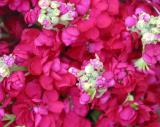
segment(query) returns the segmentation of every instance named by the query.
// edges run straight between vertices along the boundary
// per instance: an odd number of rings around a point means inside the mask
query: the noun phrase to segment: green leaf
[[[108,90],[105,88],[101,88],[103,89],[99,89],[97,92],[98,95],[95,96],[98,98],[99,98]]]
[[[89,88],[88,92],[91,98],[91,100],[93,100],[95,96],[96,92],[96,89],[94,88],[90,89]]]
[[[148,65],[143,59],[144,58],[142,58],[138,59],[135,63],[135,66],[140,70],[146,71],[144,70],[149,70],[149,66]]]
[[[101,114],[101,112],[97,110],[93,110],[89,112],[91,113],[88,114],[88,118],[95,123],[96,123],[96,122]]]
[[[15,121],[16,117],[14,114],[5,114],[2,120],[3,121],[9,121],[2,127],[8,127]]]
[[[135,103],[131,104],[131,107],[136,110],[138,109],[138,103]]]

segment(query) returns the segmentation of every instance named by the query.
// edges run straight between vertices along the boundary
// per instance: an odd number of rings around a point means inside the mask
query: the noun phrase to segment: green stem
[[[12,65],[14,66],[10,68],[11,73],[12,72],[19,71],[27,71],[27,68],[23,66]]]
[[[15,115],[11,114],[5,114],[4,119],[3,117],[3,121],[9,121],[2,127],[8,127],[15,121],[16,117]]]

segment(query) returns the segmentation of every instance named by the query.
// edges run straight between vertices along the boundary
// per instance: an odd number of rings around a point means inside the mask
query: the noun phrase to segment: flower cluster
[[[0,127],[160,127],[160,55],[160,4],[159,0],[0,0]]]
[[[148,44],[154,43],[155,44],[160,41],[160,25],[159,20],[160,22],[160,16],[153,16],[145,12],[140,8],[139,8],[135,11],[135,15],[134,15],[131,17],[127,17],[125,21],[126,26],[132,31],[138,31],[141,36],[142,36],[142,41],[144,47],[147,43]]]
[[[134,15],[132,16],[127,17],[125,21],[125,24],[128,28],[130,30],[133,32],[138,32],[138,33],[141,37],[143,52],[142,50],[143,56],[143,57],[137,60],[136,63],[135,63],[138,68],[144,70],[148,70],[150,65],[152,65],[156,64],[159,60],[158,55],[159,55],[158,50],[159,44],[156,43],[160,42],[160,16],[153,16],[147,13],[142,9],[141,8],[137,8]],[[151,47],[153,48],[148,48]],[[154,48],[155,47],[157,48]]]
[[[69,21],[75,20],[73,19],[77,16],[77,12],[75,10],[74,4],[69,3],[65,3],[57,1],[45,0],[40,0],[39,3],[39,5],[41,9],[40,8],[40,13],[38,18],[38,22],[42,25],[43,25],[44,28],[49,29],[53,29],[53,27],[59,24],[66,25],[68,25]]]
[[[98,98],[99,98],[106,92],[107,88],[106,86],[105,88],[105,79],[102,75],[102,74],[104,70],[103,63],[100,61],[98,56],[95,56],[98,58],[94,59],[90,59],[89,63],[83,67],[85,69],[83,70],[79,70],[75,68],[71,67],[68,71],[77,77],[79,82],[78,81],[77,86],[81,89],[82,93],[81,97],[80,98],[80,102],[81,104],[85,104],[93,100],[95,96]]]
[[[9,68],[13,67],[15,59],[16,58],[12,55],[7,55],[9,56],[5,55],[2,57],[0,57],[0,80],[3,80],[3,78],[8,77],[10,75],[11,71],[11,69]]]

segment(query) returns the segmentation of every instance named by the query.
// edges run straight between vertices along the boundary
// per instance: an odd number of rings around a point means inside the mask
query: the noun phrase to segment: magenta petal
[[[57,101],[53,103],[49,103],[48,106],[49,111],[53,112],[54,113],[61,113],[64,107],[64,103],[60,101]]]
[[[42,87],[46,90],[52,90],[53,88],[53,81],[52,77],[47,76],[43,75],[39,78],[41,79],[39,80]]]

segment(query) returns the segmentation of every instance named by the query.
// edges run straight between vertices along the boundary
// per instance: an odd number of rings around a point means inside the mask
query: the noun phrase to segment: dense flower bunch
[[[160,98],[160,26],[160,0],[0,0],[0,127],[160,127]]]
[[[41,7],[40,13],[38,19],[39,23],[41,23],[44,27],[44,28],[48,29],[52,29],[55,25],[60,24],[66,25],[70,22],[68,21],[72,21],[77,14],[74,7],[74,4],[68,3],[67,4],[65,3],[60,2],[56,1],[44,0],[40,0],[39,3],[40,9]]]
[[[160,61],[159,56],[159,44],[156,43],[160,42],[160,16],[152,16],[149,14],[145,12],[140,8],[137,8],[134,15],[131,17],[127,17],[125,21],[126,26],[132,31],[137,31],[142,37],[142,48],[143,55],[140,59],[136,61],[136,66],[140,69],[145,70],[147,69],[148,71],[149,67],[147,66],[151,65],[150,66],[155,64]],[[138,16],[138,17],[136,16],[137,14]]]
[[[93,100],[95,96],[98,98],[100,97],[106,92],[107,88],[105,85],[106,81],[105,77],[102,76],[104,70],[103,63],[99,61],[98,55],[96,59],[90,59],[90,61],[84,68],[84,70],[78,70],[75,68],[70,68],[69,71],[71,73],[77,77],[79,81],[80,82],[76,85],[82,90],[82,94],[80,98],[80,103],[83,104],[87,103],[88,102]]]

